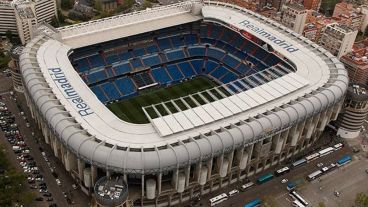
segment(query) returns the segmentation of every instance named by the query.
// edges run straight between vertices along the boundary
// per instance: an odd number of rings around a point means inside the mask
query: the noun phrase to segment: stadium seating
[[[115,100],[120,98],[121,96],[119,92],[113,84],[114,83],[108,82],[106,82],[100,85],[103,90],[107,96],[108,96],[109,100]]]
[[[136,89],[134,84],[130,78],[126,77],[122,77],[115,80],[114,82],[117,86],[119,90],[124,94],[122,95],[129,95],[135,93],[136,93]]]
[[[171,83],[172,81],[172,80],[166,71],[165,68],[161,67],[157,68],[152,69],[152,76],[153,76],[155,80],[163,85],[168,84],[166,83]]]
[[[201,75],[206,75],[222,83],[229,83],[227,90],[232,93],[252,86],[242,81],[236,81],[240,75],[248,76],[257,72],[278,64],[285,64],[282,60],[273,53],[268,52],[253,42],[244,38],[236,32],[216,24],[202,23],[197,29],[181,28],[183,32],[178,28],[169,28],[163,29],[154,34],[150,33],[142,34],[125,39],[111,41],[99,47],[77,49],[72,55],[73,64],[86,82],[102,102],[117,100],[137,94],[139,88],[156,83],[164,85],[180,82],[185,79]],[[144,46],[140,43],[132,49],[121,49],[135,42],[147,41]],[[257,79],[251,81],[257,83]],[[287,68],[292,67],[286,64]],[[141,73],[143,69],[147,71]]]

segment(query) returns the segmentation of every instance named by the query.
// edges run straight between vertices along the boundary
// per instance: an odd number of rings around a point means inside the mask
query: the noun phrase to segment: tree
[[[360,192],[362,193],[359,193],[356,195],[355,204],[356,207],[368,207],[368,195],[364,194],[366,193]]]
[[[145,10],[147,8],[151,8],[152,7],[152,3],[149,1],[145,0],[141,6],[140,8],[141,10]]]
[[[11,43],[13,39],[13,36],[12,31],[8,30],[7,30],[5,34],[6,37]]]
[[[73,6],[70,0],[61,0],[61,8],[64,10],[68,10],[72,8]]]
[[[54,15],[51,20],[50,24],[54,27],[56,28],[60,26],[58,19],[56,16],[57,15]]]

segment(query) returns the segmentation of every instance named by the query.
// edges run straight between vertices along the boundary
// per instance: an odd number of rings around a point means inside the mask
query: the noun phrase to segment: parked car
[[[239,193],[239,190],[235,189],[229,192],[229,196],[231,197]]]
[[[318,163],[317,166],[319,168],[323,166],[325,164],[321,163]]]
[[[41,201],[45,200],[41,197],[38,197],[34,199],[37,201]]]
[[[283,184],[288,182],[288,179],[282,179],[281,182]]]

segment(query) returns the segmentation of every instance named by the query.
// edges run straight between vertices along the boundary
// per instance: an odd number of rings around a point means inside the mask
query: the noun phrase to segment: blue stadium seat
[[[165,68],[160,67],[158,68],[152,69],[152,72],[151,73],[153,77],[154,77],[156,81],[162,84],[166,84],[172,82],[171,78],[170,78],[165,69]]]
[[[133,68],[134,70],[134,68],[138,68],[143,67],[142,63],[140,58],[133,58],[135,59],[131,59],[130,62]]]
[[[127,60],[131,58],[132,58],[132,56],[130,52],[126,51],[124,52],[119,53],[119,58],[123,61]]]
[[[181,50],[170,51],[166,53],[166,58],[167,56],[168,61],[173,61],[183,59],[185,58],[185,56],[182,49],[179,49]]]
[[[96,86],[92,86],[91,89],[97,97],[102,103],[104,103],[108,101],[108,99],[104,94],[103,92],[97,84]]]
[[[268,54],[269,53],[264,50],[262,49],[264,48],[257,48],[257,50],[255,52],[254,56],[261,60],[264,60],[267,56]]]
[[[98,54],[98,55],[89,56],[88,58],[93,68],[100,67],[104,66],[105,64],[103,58],[102,59],[101,55]]]
[[[136,57],[140,57],[146,54],[146,51],[142,48],[138,48],[140,49],[134,49],[133,52]]]
[[[106,75],[105,71],[103,70],[98,70],[100,71],[95,71],[87,75],[87,77],[89,81],[89,83],[93,83],[104,80],[107,78]]]
[[[219,39],[220,35],[221,35],[222,31],[223,28],[216,25],[212,25],[210,31],[210,37],[214,39]]]
[[[214,44],[216,48],[218,48],[222,49],[226,47],[227,43],[224,42],[220,40],[218,40],[218,42],[217,40],[215,44]]]
[[[186,62],[182,62],[177,64],[178,66],[181,70],[185,77],[188,78],[196,75],[196,74],[193,69],[191,65],[189,64],[191,63]]]
[[[237,51],[231,54],[233,54],[233,55],[241,60],[245,60],[247,57],[248,56],[245,52],[241,51],[237,50],[239,51]]]
[[[156,45],[151,45],[146,48],[146,49],[149,54],[156,53],[159,51],[159,50]]]
[[[224,56],[225,55],[224,51],[222,51],[218,49],[212,48],[208,48],[207,52],[207,56],[210,57],[214,58],[218,60],[221,60]]]
[[[215,78],[219,80],[220,80],[221,77],[225,75],[228,71],[224,66],[219,66],[221,67],[216,68],[210,75]]]
[[[121,75],[125,73],[131,72],[132,70],[132,69],[129,63],[123,63],[123,64],[115,66],[115,69],[116,75]]]
[[[127,77],[123,77],[114,81],[118,88],[123,94],[124,96],[132,94],[136,92],[135,86],[134,85],[131,79]]]
[[[182,74],[178,68],[176,64],[171,64],[173,65],[168,65],[167,68],[168,73],[169,71],[171,78],[172,76],[173,81],[178,81],[183,79],[184,78]]]
[[[162,51],[163,50],[164,50],[172,48],[170,41],[168,38],[161,38],[163,39],[158,39],[158,44]]]
[[[212,72],[215,68],[219,66],[219,65],[218,63],[211,60],[209,60],[205,62],[205,72],[208,74]]]
[[[225,76],[222,77],[220,81],[223,83],[228,83],[237,79],[238,77],[237,75],[232,72],[228,72]]]
[[[80,59],[75,61],[77,64],[77,68],[79,72],[81,72],[88,71],[90,68],[88,63],[86,59],[84,58],[82,59]]]
[[[150,67],[156,65],[161,64],[161,61],[157,54],[147,57],[142,58],[143,61],[145,65]]]
[[[190,56],[193,57],[204,57],[205,55],[205,47],[202,47],[196,46],[194,47],[189,47],[188,50]]]
[[[199,75],[203,73],[202,70],[204,67],[204,60],[202,59],[193,59],[192,58],[191,63],[196,73],[197,74]]]
[[[171,41],[172,43],[174,48],[178,48],[179,47],[184,46],[183,37],[179,36],[173,36],[171,37]]]
[[[274,54],[270,54],[266,60],[266,63],[271,66],[275,65],[281,62],[281,60],[275,55]]]
[[[113,54],[113,55],[106,56],[106,61],[107,59],[108,64],[112,64],[120,61],[120,60],[118,56]]]
[[[113,73],[113,68],[112,68],[108,67],[110,68],[105,68],[106,73],[107,71],[107,76],[110,77],[110,78],[115,76],[114,71]]]
[[[252,53],[253,51],[257,46],[253,43],[249,41],[248,41],[244,48],[242,49],[244,50],[248,53]]]
[[[236,59],[229,55],[225,55],[224,59],[223,57],[223,62],[227,65],[231,67],[229,68],[235,68],[240,62]]]
[[[245,74],[249,72],[250,69],[251,71],[251,68],[245,64],[243,63],[239,65],[236,69],[238,71],[243,74]]]
[[[207,38],[201,38],[201,42],[204,43],[206,43],[212,45],[216,45],[217,41],[218,40]]]
[[[105,94],[107,94],[110,101],[119,99],[121,96],[119,92],[113,84],[114,83],[107,82],[105,83],[104,83],[100,85],[103,90],[104,90]]]
[[[191,45],[198,44],[198,42],[197,35],[195,34],[187,34],[189,35],[185,35],[184,40],[185,38],[185,44],[187,45]]]

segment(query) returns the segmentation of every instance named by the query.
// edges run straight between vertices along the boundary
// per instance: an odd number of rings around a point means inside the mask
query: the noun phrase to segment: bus
[[[314,172],[307,176],[307,180],[310,181],[314,180],[322,175],[324,173],[320,170],[318,170]]]
[[[249,188],[253,186],[255,184],[253,182],[249,182],[241,186],[242,191],[244,191]]]
[[[351,158],[349,155],[344,155],[342,158],[337,161],[337,164],[339,167],[344,165],[350,162],[351,162],[352,159]]]
[[[341,149],[343,146],[343,144],[341,143],[336,144],[334,145],[334,149],[337,150]]]
[[[210,206],[214,206],[228,199],[228,197],[226,193],[222,193],[224,194],[221,194],[213,198],[212,198],[209,200]]]
[[[307,163],[307,160],[303,158],[304,159],[301,159],[293,163],[292,162],[292,167],[295,168],[299,166],[301,166]]]
[[[333,147],[329,147],[327,148],[326,148],[322,150],[321,150],[318,152],[321,157],[329,154],[335,151]]]
[[[319,156],[319,153],[316,153],[312,154],[306,157],[305,159],[306,159],[308,163],[319,158],[320,154]]]
[[[306,207],[310,206],[309,205],[309,203],[299,195],[296,191],[293,191],[289,194],[293,199],[298,201]]]
[[[289,172],[290,172],[290,168],[288,167],[284,167],[280,169],[275,171],[275,176],[280,176]]]
[[[307,207],[300,202],[301,201],[296,200],[295,199],[292,203],[292,206],[295,207]]]
[[[296,184],[293,182],[289,182],[287,185],[287,190],[290,191],[294,190],[296,188]]]
[[[261,200],[260,199],[256,199],[244,205],[244,207],[257,207],[261,206]]]
[[[262,176],[261,176],[257,179],[257,183],[260,184],[262,184],[272,179],[274,176],[272,173],[267,173],[269,174],[266,174]]]

